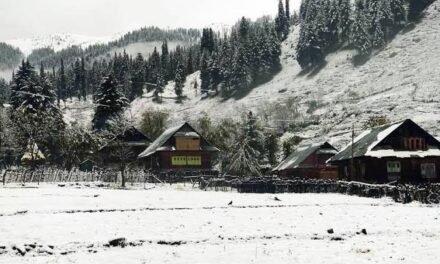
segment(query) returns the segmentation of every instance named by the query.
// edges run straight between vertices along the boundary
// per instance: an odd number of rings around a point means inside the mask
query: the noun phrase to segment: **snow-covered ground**
[[[20,187],[11,185],[0,188],[0,263],[204,263],[374,263],[438,263],[440,242],[440,218],[438,206],[428,206],[415,203],[403,205],[384,198],[379,200],[331,194],[276,194],[281,201],[276,201],[273,194],[241,194],[233,192],[206,192],[183,185],[134,187],[130,190],[104,189],[83,186],[68,186],[47,185]],[[106,247],[111,239],[126,237],[127,247]],[[22,257],[18,252],[27,250]],[[327,231],[333,228],[334,234]]]
[[[64,33],[62,34],[55,34],[47,36],[40,36],[32,38],[17,39],[4,41],[6,43],[19,49],[27,56],[31,54],[33,50],[41,48],[51,48],[57,52],[72,46],[79,46],[83,48],[96,44],[105,44],[109,42],[117,39],[121,37],[119,33],[112,36],[98,37],[88,36],[76,34],[70,34]]]

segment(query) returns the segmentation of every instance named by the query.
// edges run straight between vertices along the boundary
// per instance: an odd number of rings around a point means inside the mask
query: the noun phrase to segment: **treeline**
[[[200,37],[200,30],[196,29],[182,29],[184,28],[164,30],[157,27],[146,27],[126,34],[119,39],[106,44],[95,44],[83,49],[81,47],[75,46],[56,52],[52,49],[48,48],[44,48],[35,50],[30,54],[29,59],[31,63],[37,65],[42,63],[48,67],[60,67],[60,61],[63,60],[65,64],[73,64],[77,58],[84,58],[87,63],[90,64],[98,57],[110,53],[113,49],[123,47],[133,43],[141,42],[164,41],[162,40],[187,42],[189,43],[196,42]]]
[[[289,0],[285,0],[285,6],[282,0],[279,0],[278,13],[274,20],[267,17],[260,18],[253,22],[243,17],[232,29],[230,35],[220,36],[213,33],[211,29],[203,29],[200,45],[202,55],[200,61],[201,83],[201,89],[202,93],[207,94],[212,92],[216,95],[220,93],[225,97],[237,95],[257,86],[271,79],[280,69],[281,42],[287,38],[290,25],[297,21],[297,13],[291,15]]]
[[[125,97],[131,101],[143,94],[144,87],[149,91],[154,90],[155,100],[159,100],[164,87],[168,81],[181,79],[180,82],[184,82],[185,77],[199,69],[200,53],[200,49],[198,46],[184,47],[179,46],[174,50],[169,50],[167,41],[164,41],[159,50],[155,48],[153,52],[146,59],[140,54],[134,57],[125,52],[116,54],[108,60],[104,59],[96,60],[89,64],[84,57],[78,58],[68,66],[61,58],[59,69],[54,67],[47,73],[56,91],[58,102],[73,97],[77,97],[84,100],[90,95],[95,95],[98,88],[101,84],[102,79],[110,74],[112,74]]]
[[[271,19],[265,18],[253,22],[243,17],[238,24],[232,30],[231,34],[223,37],[213,34],[212,29],[205,29],[203,32],[200,46],[202,54],[200,61],[201,81],[201,89],[202,93],[207,93],[213,90],[216,94],[220,92],[225,96],[230,96],[237,92],[244,91],[266,81],[274,75],[280,68],[280,58],[281,52],[280,41],[276,29],[275,24]]]
[[[297,46],[297,61],[303,69],[313,68],[323,63],[328,53],[343,47],[347,47],[356,49],[359,57],[368,57],[375,50],[383,49],[388,42],[406,25],[408,21],[413,21],[419,18],[420,14],[433,0],[356,0],[353,6],[350,0],[303,0],[301,4],[299,18],[301,24],[300,37]]]
[[[15,68],[20,62],[23,58],[24,56],[22,52],[18,49],[11,46],[5,43],[0,42],[0,69],[8,69]]]

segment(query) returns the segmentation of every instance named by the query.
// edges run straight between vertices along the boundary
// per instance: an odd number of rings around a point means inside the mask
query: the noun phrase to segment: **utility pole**
[[[352,137],[351,150],[351,161],[350,178],[347,180],[352,181],[354,177],[354,138],[355,134],[354,129],[354,122],[352,125],[352,134],[351,139]]]

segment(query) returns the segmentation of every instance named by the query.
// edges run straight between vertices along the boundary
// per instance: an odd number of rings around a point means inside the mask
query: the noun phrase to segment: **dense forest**
[[[0,42],[0,69],[10,69],[16,67],[20,62],[22,60],[24,56],[21,51],[17,48],[15,48],[7,44]]]
[[[44,48],[35,50],[30,54],[29,59],[32,64],[38,64],[43,63],[47,68],[60,67],[60,61],[63,60],[66,65],[74,63],[77,58],[84,58],[87,63],[91,63],[98,57],[112,52],[113,49],[124,47],[133,43],[137,43],[159,41],[179,41],[191,43],[197,41],[200,37],[200,30],[196,29],[182,29],[184,28],[166,30],[155,27],[147,27],[127,33],[119,39],[105,44],[95,44],[83,49],[81,47],[75,46],[56,52],[49,48]]]
[[[357,50],[357,55],[354,60],[369,58],[373,51],[383,49],[390,40],[410,22],[416,21],[419,18],[420,14],[434,0],[356,0],[353,7],[351,0],[302,0],[299,18],[301,22],[300,37],[297,46],[297,55],[296,59],[303,69],[309,69],[324,63],[326,54],[341,48],[351,48]]]

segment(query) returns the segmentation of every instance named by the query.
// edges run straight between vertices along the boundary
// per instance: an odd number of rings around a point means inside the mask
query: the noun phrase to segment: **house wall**
[[[335,166],[326,165],[328,164],[324,163],[334,155],[328,154],[318,154],[315,152],[307,157],[297,168],[293,169],[289,169],[281,171],[277,174],[281,177],[290,178],[300,177],[302,178],[321,179],[338,179],[338,168]]]
[[[351,161],[338,162],[339,179],[375,183],[386,183],[395,180],[399,180],[403,182],[412,182],[416,183],[425,182],[440,182],[440,157],[414,158],[407,158],[403,159],[397,158],[380,158],[382,159],[367,157],[363,157],[354,159],[354,172],[350,178]],[[435,168],[435,178],[426,178],[422,176],[421,170],[422,164],[434,164]],[[397,162],[400,166],[400,172],[390,172],[388,168],[388,162]]]
[[[210,170],[212,169],[211,154],[212,153],[200,151],[165,151],[158,153],[159,168],[157,169],[166,170]],[[184,164],[180,165],[173,164],[173,158],[185,157],[188,159],[188,157],[200,157],[201,161],[200,165],[195,165],[194,163],[197,163],[197,160],[193,160],[193,162],[187,160],[185,166]]]

